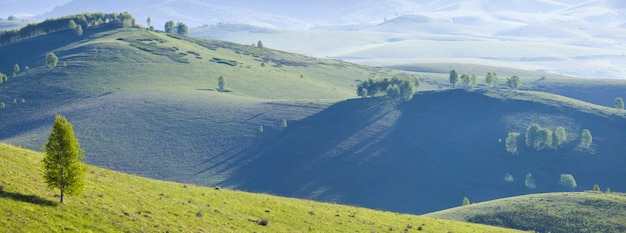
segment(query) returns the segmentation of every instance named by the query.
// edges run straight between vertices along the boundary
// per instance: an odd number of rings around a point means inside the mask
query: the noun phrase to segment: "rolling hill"
[[[532,192],[558,191],[558,174],[572,172],[581,187],[599,184],[622,190],[617,177],[623,177],[623,145],[624,112],[559,96],[523,90],[515,94],[503,89],[468,91],[464,90],[442,91],[450,88],[445,74],[369,67],[339,61],[286,53],[274,49],[151,32],[144,29],[101,27],[87,30],[80,38],[70,30],[0,46],[0,54],[13,54],[0,58],[0,72],[10,73],[16,63],[25,68],[0,86],[0,101],[6,104],[0,111],[0,141],[31,148],[40,148],[47,136],[55,114],[64,114],[72,123],[90,164],[151,178],[206,185],[211,185],[411,213],[423,213],[459,205],[464,196],[480,201]],[[508,155],[502,142],[509,131],[523,132],[532,122],[547,127],[565,126],[570,139],[567,146],[556,151],[536,152],[522,148],[519,155]],[[419,94],[410,102],[400,103],[383,98],[354,99],[356,82],[375,77],[395,76],[419,76],[422,83]],[[566,87],[557,89],[564,92],[580,90],[612,101],[623,84],[609,92],[602,88],[613,85],[605,80],[568,79],[559,81]],[[576,151],[577,138],[583,128],[590,129],[594,137],[593,151]],[[524,79],[527,89],[558,82],[551,75],[541,80]],[[59,65],[51,70],[43,65],[45,54],[52,51],[60,58]],[[527,190],[520,181],[531,171],[537,180],[537,190]],[[221,76],[227,80],[226,92],[217,92],[217,79]],[[503,182],[505,173],[511,173],[517,181],[513,184]]]
[[[487,224],[541,232],[563,233],[568,232],[626,232],[626,226],[623,221],[626,217],[626,196],[622,193],[606,193],[587,191],[589,192],[535,194],[489,201],[432,213],[425,215],[432,217]]]
[[[40,165],[43,155],[39,153],[0,143],[0,228],[1,232],[266,232],[327,232],[394,231],[405,230],[405,232],[435,231],[454,232],[517,232],[519,231],[482,225],[378,211],[369,209],[285,198],[177,183],[153,180],[94,167],[89,167],[84,192],[80,196],[67,198],[65,204],[59,205],[55,196],[56,191],[48,190],[43,182]]]

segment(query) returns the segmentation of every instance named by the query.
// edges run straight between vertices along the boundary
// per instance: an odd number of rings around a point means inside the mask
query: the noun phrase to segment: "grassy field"
[[[586,192],[551,193],[529,195],[483,202],[432,213],[425,216],[462,221],[480,223],[540,232],[564,233],[569,232],[626,232],[626,223],[622,220],[626,219],[626,195],[622,193],[607,193],[588,191]]]
[[[83,195],[76,197],[68,197],[65,204],[57,204],[56,191],[46,189],[40,168],[42,154],[0,143],[0,227],[0,232],[517,232],[513,230],[474,224],[387,212],[355,207],[286,198],[177,183],[153,180],[90,166],[86,180],[86,185]]]

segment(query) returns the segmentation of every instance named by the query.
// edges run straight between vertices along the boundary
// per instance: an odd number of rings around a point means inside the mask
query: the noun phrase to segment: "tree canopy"
[[[516,154],[518,151],[518,139],[520,135],[520,133],[518,132],[509,132],[505,141],[505,147],[507,151],[513,154]]]
[[[620,109],[622,109],[623,111],[624,107],[624,102],[622,98],[620,97],[616,97],[614,103],[615,101],[615,108]]]
[[[46,65],[50,68],[52,68],[56,67],[58,62],[58,58],[53,52],[49,52],[46,56],[45,61],[46,61]]]
[[[576,182],[572,174],[561,174],[560,177],[559,185],[566,188],[572,189],[572,190],[576,188],[577,186]]]
[[[174,33],[175,31],[175,25],[174,21],[170,21],[172,20],[165,22],[164,31],[167,33]]]
[[[488,87],[497,87],[499,83],[497,75],[495,72],[488,72],[485,77],[485,82]]]
[[[176,33],[180,35],[187,35],[188,33],[188,26],[181,22],[178,22],[176,28]]]
[[[520,86],[521,86],[521,82],[519,77],[517,76],[513,76],[509,78],[508,77],[506,84],[508,87],[515,91],[519,90]]]
[[[593,139],[591,134],[589,130],[587,129],[583,129],[582,134],[581,132],[580,142],[579,146],[583,149],[589,149],[589,148],[592,143]]]
[[[449,80],[449,81],[453,86],[453,88],[455,88],[457,84],[461,81],[459,75],[459,73],[454,69],[450,71]]]
[[[78,141],[75,137],[72,125],[63,116],[57,115],[53,124],[51,132],[47,142],[44,147],[45,156],[43,160],[44,180],[48,187],[52,189],[60,189],[60,203],[63,203],[65,194],[73,195],[77,195],[81,193],[84,185],[84,176],[86,171],[86,167],[83,162],[84,156]]]
[[[361,97],[388,96],[392,98],[396,98],[401,99],[406,101],[411,100],[415,92],[415,83],[413,80],[405,78],[394,77],[390,79],[389,78],[377,79],[369,79],[364,81],[357,85],[357,95]]]

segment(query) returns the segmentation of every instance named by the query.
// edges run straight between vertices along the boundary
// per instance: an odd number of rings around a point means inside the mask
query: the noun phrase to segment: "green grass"
[[[3,188],[0,194],[0,232],[402,232],[419,232],[419,227],[426,232],[517,232],[513,230],[474,224],[387,212],[355,207],[286,198],[177,183],[152,180],[90,166],[83,195],[66,198],[66,204],[57,204],[56,192],[47,189],[42,181],[40,166],[42,154],[0,143],[0,184]],[[266,220],[268,224],[264,227],[257,223],[262,220]]]
[[[622,232],[626,231],[626,194],[620,193],[613,193],[607,194],[599,192],[586,191],[588,192],[550,193],[529,195],[483,202],[433,213],[425,215],[431,217],[487,224],[540,232],[564,233],[569,232]]]

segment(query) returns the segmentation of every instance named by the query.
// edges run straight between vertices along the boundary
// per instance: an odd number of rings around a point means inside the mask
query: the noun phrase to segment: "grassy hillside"
[[[522,91],[516,94],[512,92],[451,90],[447,91],[421,92],[409,102],[399,103],[390,102],[382,98],[350,100],[336,104],[315,115],[293,123],[286,129],[243,154],[238,172],[221,184],[241,189],[372,207],[410,213],[424,213],[459,206],[465,196],[472,201],[483,201],[522,194],[571,190],[558,185],[560,174],[573,174],[578,184],[577,190],[590,188],[597,184],[619,191],[626,189],[622,179],[626,174],[623,168],[626,164],[623,152],[626,148],[621,142],[626,140],[623,130],[626,125],[624,111],[599,106],[563,97],[557,98],[548,94]],[[527,127],[534,123],[552,129],[561,126],[566,129],[568,140],[562,148],[537,151],[525,145],[524,136]],[[506,152],[504,142],[508,132],[521,132],[518,155]],[[582,129],[590,129],[594,140],[590,150],[580,150],[578,146]],[[527,173],[533,173],[537,189],[526,188],[524,182]],[[508,172],[515,180],[508,182],[504,179]]]
[[[512,230],[480,225],[378,211],[368,209],[278,197],[153,180],[94,167],[89,167],[84,193],[78,197],[69,197],[63,205],[57,204],[56,191],[47,190],[42,180],[40,166],[42,154],[0,143],[0,217],[0,232],[403,232],[424,232],[517,232]],[[260,221],[265,221],[267,226],[260,225]]]
[[[86,31],[80,38],[70,31],[56,33],[7,45],[0,47],[0,54],[11,54],[0,58],[0,71],[10,76],[16,63],[21,67],[21,72],[0,85],[0,102],[4,102],[6,107],[1,109],[0,136],[1,141],[36,149],[42,147],[55,113],[64,114],[74,125],[90,164],[156,178],[214,185],[230,173],[221,169],[205,170],[207,164],[217,167],[230,164],[233,156],[259,139],[258,127],[264,126],[264,136],[279,131],[282,120],[295,121],[318,112],[334,102],[355,97],[354,85],[357,80],[380,76],[390,76],[401,72],[355,65],[347,63],[292,54],[269,49],[218,41],[170,36],[137,28],[120,29],[105,27]],[[43,63],[47,52],[54,52],[60,59],[57,68],[49,69]],[[225,77],[228,92],[216,92],[219,76]]]
[[[535,194],[483,202],[433,213],[426,215],[432,217],[487,224],[541,232],[565,233],[570,232],[626,232],[626,196],[622,193],[613,193],[589,192]]]

